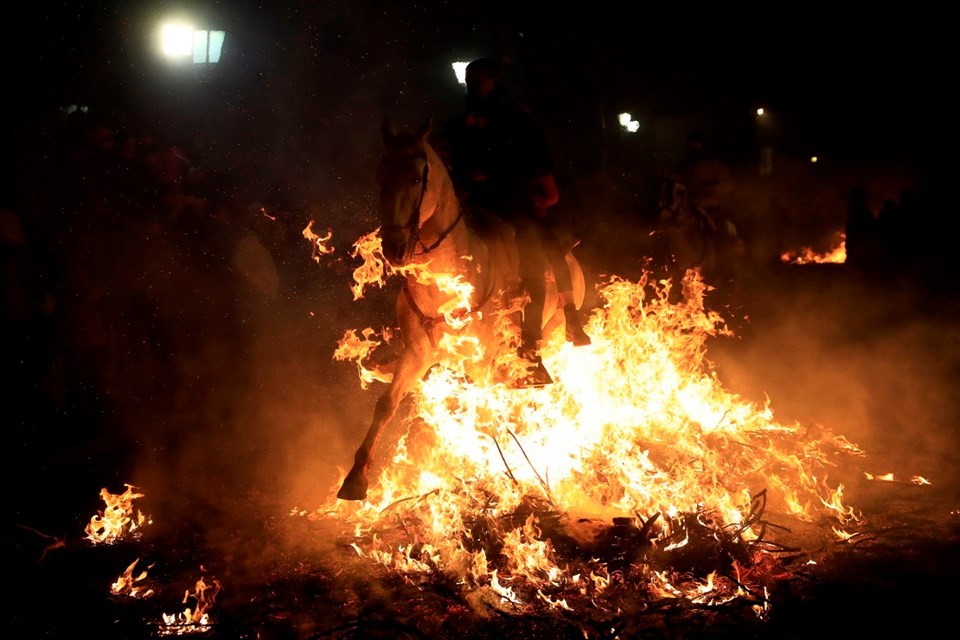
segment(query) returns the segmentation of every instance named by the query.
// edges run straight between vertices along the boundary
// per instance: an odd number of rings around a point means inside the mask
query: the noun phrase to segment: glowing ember
[[[824,253],[816,253],[811,247],[807,247],[799,251],[786,251],[781,254],[781,261],[786,263],[799,264],[810,264],[814,263],[823,264],[832,263],[841,264],[846,262],[847,253],[844,233],[839,233],[839,244],[832,249]]]
[[[134,576],[134,571],[140,559],[137,559],[127,567],[126,571],[111,585],[111,592],[116,595],[120,595],[138,598],[149,598],[154,594],[154,590],[139,584],[147,579],[147,569]]]
[[[311,257],[314,261],[319,263],[321,256],[330,254],[334,252],[334,248],[326,244],[332,239],[332,230],[328,229],[327,234],[322,237],[316,234],[313,230],[314,221],[312,219],[302,233],[304,238],[311,242],[312,252]]]
[[[183,612],[175,614],[162,614],[162,623],[159,630],[161,635],[184,635],[205,632],[211,630],[212,620],[208,612],[214,604],[217,595],[221,589],[221,584],[214,578],[209,585],[201,577],[196,583],[194,591],[186,590],[182,603],[193,606],[187,606]]]
[[[96,544],[103,543],[112,544],[126,537],[136,537],[140,535],[140,528],[145,524],[151,524],[149,518],[137,510],[133,508],[133,501],[144,496],[131,485],[127,484],[123,494],[112,494],[105,488],[101,489],[100,496],[106,505],[105,509],[97,515],[93,516],[85,529],[87,539]]]
[[[544,388],[518,389],[494,376],[466,375],[464,364],[485,347],[475,340],[471,350],[445,347],[446,358],[416,386],[404,433],[391,460],[385,462],[365,501],[331,501],[308,517],[331,520],[350,534],[355,552],[413,581],[431,576],[448,577],[466,591],[490,591],[507,606],[539,604],[555,609],[597,605],[595,599],[609,589],[614,573],[655,598],[682,598],[711,606],[737,598],[755,598],[757,616],[766,611],[759,571],[748,569],[764,550],[765,509],[806,521],[827,516],[848,527],[859,522],[859,515],[843,501],[843,486],[827,480],[841,456],[856,458],[864,454],[855,444],[824,429],[777,423],[769,406],[759,407],[723,389],[705,354],[707,338],[730,334],[721,317],[703,306],[708,289],[695,270],[683,280],[683,302],[670,303],[670,281],[653,282],[646,274],[636,283],[613,276],[598,289],[602,303],[585,326],[594,344],[574,349],[557,330],[549,335],[542,357],[557,382]],[[369,258],[355,273],[357,298],[367,283],[381,285],[385,268],[373,233],[362,240]],[[372,330],[342,340],[337,357],[362,361],[376,345]],[[461,345],[471,338],[468,325],[455,341]],[[588,528],[592,523],[613,521],[614,527]],[[361,385],[373,380],[360,366]]]

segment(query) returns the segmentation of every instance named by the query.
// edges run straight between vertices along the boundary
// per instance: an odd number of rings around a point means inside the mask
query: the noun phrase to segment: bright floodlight
[[[467,62],[458,61],[451,63],[456,76],[457,80],[460,84],[466,84],[466,68],[469,63]]]
[[[810,162],[812,163],[816,163],[818,162],[818,158],[817,156],[813,156],[810,158]]]
[[[188,57],[193,53],[194,47],[194,30],[190,25],[169,23],[164,25],[161,30],[161,49],[164,55],[172,58],[181,57]]]
[[[639,122],[632,118],[631,114],[625,112],[618,115],[618,123],[628,132],[633,133],[639,129]]]
[[[758,116],[760,116],[764,115],[764,108],[760,107],[761,108],[757,108],[756,112]]]

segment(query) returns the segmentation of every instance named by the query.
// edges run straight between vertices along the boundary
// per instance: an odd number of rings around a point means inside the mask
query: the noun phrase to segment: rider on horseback
[[[515,229],[520,258],[521,285],[530,299],[523,313],[519,355],[535,367],[529,377],[521,382],[524,386],[538,386],[551,383],[552,378],[543,365],[539,354],[542,338],[542,321],[546,292],[546,271],[552,269],[564,311],[567,340],[578,346],[591,344],[573,300],[573,287],[565,250],[558,241],[547,212],[559,199],[551,165],[551,158],[545,139],[528,112],[512,100],[499,81],[499,64],[491,58],[480,58],[470,63],[466,70],[466,108],[443,129],[434,145],[447,166],[461,201],[467,209],[472,224],[481,227],[489,216],[501,217],[511,223]]]

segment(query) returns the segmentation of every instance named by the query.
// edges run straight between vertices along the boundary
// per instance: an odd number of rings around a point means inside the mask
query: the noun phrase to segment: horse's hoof
[[[366,498],[368,487],[368,482],[362,474],[351,471],[344,480],[340,489],[337,495],[338,499],[358,501]]]

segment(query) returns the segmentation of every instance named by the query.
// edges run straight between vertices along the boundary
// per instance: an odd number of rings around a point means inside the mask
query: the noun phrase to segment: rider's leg
[[[539,353],[541,347],[543,314],[546,295],[546,283],[545,279],[546,261],[534,221],[528,217],[518,216],[514,221],[517,242],[519,249],[521,286],[529,299],[523,310],[521,325],[521,339],[518,355],[533,366],[531,374],[521,383],[525,386],[549,384],[553,380],[542,363]]]
[[[521,329],[521,352],[532,356],[539,351],[539,343],[542,338],[542,322],[546,293],[545,273],[546,259],[535,222],[532,218],[525,216],[518,216],[513,222],[516,232],[516,238],[519,249],[519,268],[522,288],[530,299],[524,307]]]
[[[591,344],[591,338],[584,332],[583,323],[574,300],[572,280],[569,265],[566,259],[566,252],[559,241],[555,232],[547,221],[538,220],[538,229],[544,253],[549,262],[555,278],[560,303],[564,311],[566,340],[577,346],[583,346]]]

